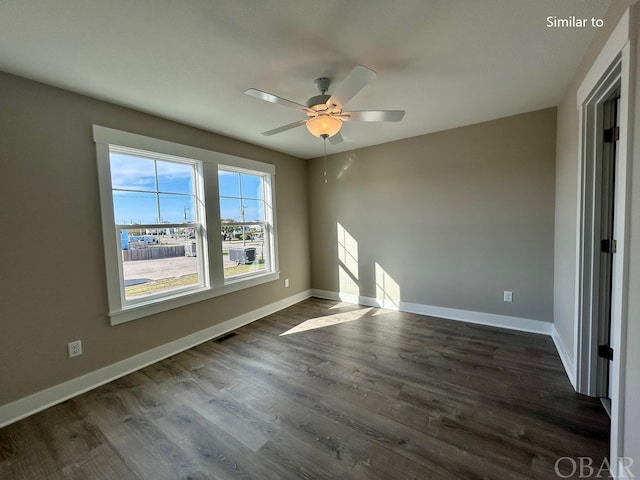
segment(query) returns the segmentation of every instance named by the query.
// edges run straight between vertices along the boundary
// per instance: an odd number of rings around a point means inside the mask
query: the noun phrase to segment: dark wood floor
[[[554,464],[559,457],[591,456],[597,466],[608,452],[608,419],[598,401],[574,394],[550,338],[421,316],[311,299],[235,331],[237,335],[222,342],[210,341],[0,430],[0,478],[5,479],[261,479],[554,479]]]

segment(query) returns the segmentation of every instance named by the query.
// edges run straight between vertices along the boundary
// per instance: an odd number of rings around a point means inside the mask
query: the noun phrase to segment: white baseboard
[[[478,324],[538,334],[550,335],[551,331],[552,323],[543,321],[518,317],[463,310],[442,307],[400,302],[400,310],[413,313]]]
[[[377,307],[435,317],[509,329],[547,335],[551,335],[553,323],[531,319],[449,308],[398,301],[346,294],[322,290],[312,289],[312,295],[319,298]]]
[[[547,335],[551,336],[571,383],[575,387],[575,376],[573,363],[553,324],[537,320],[404,302],[313,289],[294,295],[158,347],[44,390],[7,404],[0,406],[0,428],[59,403],[183,351],[295,304],[312,296],[331,300],[376,307],[460,321]]]
[[[302,301],[312,296],[311,290],[307,290],[202,330],[105,367],[41,391],[7,404],[0,406],[0,428],[59,403],[140,369],[219,336]]]
[[[574,389],[576,388],[575,368],[572,358],[557,331],[552,323],[531,319],[441,307],[405,302],[399,302],[387,299],[378,299],[370,297],[313,289],[311,294],[315,297],[344,302],[384,308],[423,315],[508,329],[546,335],[552,338],[566,373]]]
[[[562,339],[553,324],[551,335],[565,370],[573,388],[576,390],[576,385],[575,366],[572,358]]]

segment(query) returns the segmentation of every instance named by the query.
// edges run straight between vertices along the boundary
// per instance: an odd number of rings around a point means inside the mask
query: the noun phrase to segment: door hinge
[[[616,240],[610,239],[604,239],[606,240],[601,240],[601,252],[604,253],[616,253],[617,251],[617,244]]]
[[[609,360],[613,360],[613,354],[614,352],[612,348],[608,345],[600,345],[598,348],[598,356]]]
[[[603,139],[605,143],[612,143],[618,141],[620,133],[619,132],[619,127],[613,127],[615,128],[610,128],[605,130]]]

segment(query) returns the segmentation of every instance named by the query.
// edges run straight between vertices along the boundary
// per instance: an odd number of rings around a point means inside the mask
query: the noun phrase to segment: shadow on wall
[[[400,286],[376,261],[375,266],[376,298],[376,301],[380,307],[398,310],[400,307]]]
[[[360,293],[359,278],[358,249],[358,243],[350,233],[339,223],[337,223],[337,245],[339,289],[339,294],[359,297]]]
[[[344,227],[341,223],[337,222],[337,249],[338,263],[339,293],[342,300],[398,310],[400,306],[401,296],[401,287],[378,262],[374,262],[375,298],[361,298],[360,293],[364,286],[360,284],[359,264],[358,255],[358,242]],[[373,291],[373,288],[366,290]]]
[[[367,287],[367,291],[374,291],[374,285],[361,285],[362,279],[361,271],[362,266],[359,261],[359,245],[357,240],[345,229],[341,223],[337,222],[336,227],[337,264],[339,283],[339,297],[342,301],[370,306],[369,308],[359,308],[347,311],[339,311],[338,313],[311,318],[291,328],[279,335],[284,336],[361,320],[365,320],[384,313],[371,307],[381,307],[393,310],[399,310],[400,305],[401,291],[399,284],[392,278],[378,262],[373,263],[375,290],[375,298],[360,296],[361,287]],[[332,308],[338,308],[344,304],[338,304]]]

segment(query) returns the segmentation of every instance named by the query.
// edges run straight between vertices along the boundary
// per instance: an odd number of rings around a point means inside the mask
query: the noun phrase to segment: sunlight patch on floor
[[[320,328],[323,328],[339,324],[355,321],[360,319],[371,312],[374,308],[365,308],[347,312],[313,318],[305,321],[283,333],[280,336],[307,331]]]

